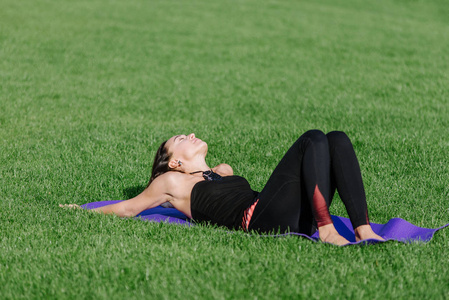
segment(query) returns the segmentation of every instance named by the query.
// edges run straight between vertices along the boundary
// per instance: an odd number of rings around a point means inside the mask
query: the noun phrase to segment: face
[[[187,161],[191,160],[198,156],[206,157],[207,152],[207,144],[200,139],[196,138],[194,133],[187,135],[178,135],[174,136],[167,141],[166,146],[172,158],[176,160]]]

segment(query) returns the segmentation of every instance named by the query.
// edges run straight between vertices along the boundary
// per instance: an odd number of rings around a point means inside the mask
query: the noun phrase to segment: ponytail
[[[163,174],[169,171],[170,171],[169,165],[170,157],[171,156],[168,152],[168,151],[165,147],[167,141],[164,141],[159,147],[155,156],[154,161],[152,168],[152,172],[151,177],[147,186],[147,189],[154,179]]]

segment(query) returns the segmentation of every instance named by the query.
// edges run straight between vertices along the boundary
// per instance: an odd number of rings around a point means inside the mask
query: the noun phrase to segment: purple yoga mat
[[[434,229],[418,227],[400,218],[392,218],[385,224],[370,223],[374,232],[381,236],[387,241],[393,240],[405,243],[418,242],[428,242],[432,239],[435,232],[448,226],[449,224]],[[136,218],[148,221],[162,222],[163,221],[171,223],[189,225],[190,221],[183,213],[173,208],[166,208],[159,206],[154,208],[146,210],[137,215]],[[358,244],[363,243],[372,244],[382,242],[377,240],[367,240],[359,242],[355,242],[354,230],[349,219],[344,217],[332,216],[332,219],[338,232],[350,242],[348,245],[353,244]],[[91,209],[124,201],[122,200],[112,200],[108,201],[103,201],[88,203],[81,206],[82,208]],[[289,233],[274,235],[262,235],[277,237],[291,235],[295,235],[305,237],[313,241],[319,241],[318,232],[310,236],[304,234],[291,232]]]
[[[190,224],[188,217],[181,212],[173,208],[166,208],[159,206],[154,208],[143,211],[135,217],[137,218],[148,221],[162,222],[163,221],[171,223],[180,224]],[[108,201],[103,201],[88,203],[80,206],[83,208],[86,209],[92,209],[112,204],[117,203],[124,200],[110,200]]]

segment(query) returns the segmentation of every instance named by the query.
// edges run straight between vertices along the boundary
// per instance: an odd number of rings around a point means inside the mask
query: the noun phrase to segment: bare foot
[[[320,227],[318,228],[319,232],[319,236],[321,241],[327,243],[329,243],[341,246],[349,243],[349,241],[340,235],[337,231],[332,223]]]
[[[375,233],[374,232],[371,227],[370,225],[362,225],[354,229],[355,235],[355,237],[357,242],[363,240],[369,239],[373,239],[383,241],[385,241],[385,239]]]

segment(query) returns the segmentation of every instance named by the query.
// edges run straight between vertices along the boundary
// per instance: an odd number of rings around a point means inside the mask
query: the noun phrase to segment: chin
[[[202,141],[202,145],[201,145],[204,150],[205,154],[206,154],[208,150],[208,146],[206,142]]]

